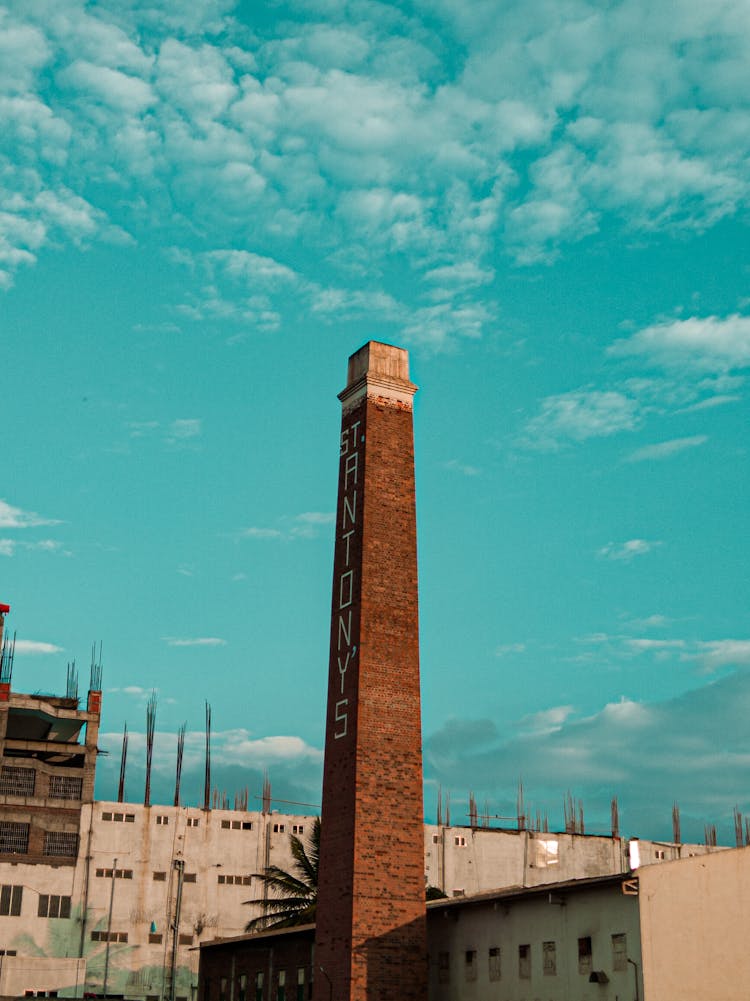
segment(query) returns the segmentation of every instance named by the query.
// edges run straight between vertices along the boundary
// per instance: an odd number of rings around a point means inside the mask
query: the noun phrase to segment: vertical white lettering
[[[341,456],[345,455],[348,451],[349,444],[348,435],[348,429],[346,429],[341,432],[341,437],[340,454]]]
[[[350,431],[352,432],[352,442],[353,446],[356,446],[358,441],[357,434],[357,429],[360,427],[361,421],[357,421],[351,425]],[[361,435],[360,438],[361,441]]]
[[[353,584],[354,570],[349,570],[342,574],[339,584],[340,592],[339,610],[345,608],[352,604],[353,598]]]
[[[346,618],[340,613],[338,623],[338,632],[337,649],[341,650],[342,646],[342,635],[343,637],[345,646],[349,647],[351,643],[351,634],[352,612],[350,609]]]
[[[353,529],[347,533],[342,536],[342,541],[346,542],[346,548],[345,565],[348,566],[350,561],[350,538],[355,533]]]
[[[351,503],[349,497],[344,496],[343,504],[342,529],[347,528],[347,515],[352,526],[356,523],[356,513],[357,493],[356,489],[352,492]]]
[[[348,699],[345,698],[338,701],[335,706],[335,722],[338,724],[343,724],[343,729],[334,731],[334,739],[338,739],[346,736],[347,732],[348,715],[345,711],[341,711],[348,705]]]
[[[344,689],[346,671],[348,670],[348,665],[351,654],[351,651],[347,651],[346,658],[342,668],[341,658],[337,657],[340,677],[341,694],[343,695]]]
[[[359,453],[355,452],[346,457],[344,469],[344,490],[348,490],[350,474],[353,478],[353,482],[357,484],[358,464]]]

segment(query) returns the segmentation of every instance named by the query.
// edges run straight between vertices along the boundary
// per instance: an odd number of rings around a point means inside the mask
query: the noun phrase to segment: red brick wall
[[[426,997],[426,963],[420,698],[419,681],[417,572],[412,406],[371,392],[352,409],[344,408],[335,554],[319,896],[315,960],[331,979],[335,1001],[417,1001]],[[327,985],[323,977],[316,978],[315,1001],[328,1001]]]

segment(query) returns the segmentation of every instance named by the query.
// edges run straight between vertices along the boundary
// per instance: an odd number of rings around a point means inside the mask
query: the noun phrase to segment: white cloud
[[[62,555],[69,556],[72,554],[68,551],[63,551],[63,544],[56,540],[46,539],[38,540],[33,542],[6,538],[0,538],[0,555],[7,556],[14,556],[17,550],[46,552],[50,553],[55,552],[61,552]]]
[[[0,499],[0,528],[5,529],[12,529],[54,525],[62,523],[58,520],[43,517],[31,511],[25,511],[9,504],[5,501]]]
[[[750,640],[724,639],[713,641],[708,641],[698,644],[697,656],[706,671],[711,672],[725,666],[743,666],[750,665]]]
[[[560,705],[525,716],[519,722],[520,731],[539,735],[552,733],[560,729],[574,712],[574,707],[570,705]]]
[[[693,317],[683,320],[666,321],[646,327],[629,338],[616,341],[609,350],[613,356],[640,356],[655,364],[670,368],[687,366],[707,371],[724,372],[750,365],[750,317],[734,314],[724,318],[711,316],[705,318]]]
[[[697,435],[695,436],[673,439],[641,447],[627,457],[627,461],[634,462],[665,459],[686,450],[698,447],[708,441],[708,435]]]
[[[443,468],[456,472],[468,477],[472,477],[480,475],[481,471],[479,468],[462,462],[456,459],[451,459],[442,463]]]
[[[655,548],[663,544],[658,541],[650,541],[642,539],[632,539],[621,543],[617,543],[611,542],[599,549],[597,555],[601,558],[605,558],[610,560],[630,562],[635,558],[646,554],[650,552]]]
[[[187,419],[177,419],[171,422],[167,429],[167,436],[166,440],[172,442],[180,442],[185,441],[199,437],[202,432],[202,420],[194,418]]]
[[[526,648],[525,643],[514,643],[502,644],[496,647],[494,652],[496,657],[503,657],[514,654],[519,654],[524,652]]]
[[[640,424],[639,405],[635,399],[619,391],[585,389],[548,397],[542,401],[539,413],[527,422],[521,441],[529,447],[544,450],[553,450],[568,442],[580,442],[593,438],[607,436],[636,429]]]
[[[15,647],[15,653],[21,655],[45,655],[63,653],[63,648],[51,643],[47,642],[27,640],[16,640]]]
[[[162,637],[169,647],[218,647],[227,645],[227,640],[216,637],[200,637],[188,638]]]
[[[279,527],[264,527],[254,526],[246,528],[239,533],[239,538],[246,538],[264,540],[292,541],[298,539],[310,539],[317,538],[323,528],[333,524],[335,517],[334,512],[304,512],[293,516],[284,516],[279,519]]]

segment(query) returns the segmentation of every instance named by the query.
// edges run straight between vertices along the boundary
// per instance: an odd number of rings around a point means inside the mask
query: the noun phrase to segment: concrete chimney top
[[[410,402],[418,387],[409,381],[409,358],[407,350],[377,341],[369,341],[349,357],[348,366],[347,386],[338,397],[347,409],[361,399],[363,395],[382,398],[405,404]]]

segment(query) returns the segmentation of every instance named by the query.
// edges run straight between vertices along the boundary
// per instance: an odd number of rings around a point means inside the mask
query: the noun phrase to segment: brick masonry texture
[[[426,971],[421,738],[418,636],[418,599],[412,405],[379,395],[371,387],[353,408],[344,408],[335,555],[322,824],[322,836],[315,961],[329,976],[336,1001],[415,1001],[426,996]],[[315,1001],[329,1001],[329,985],[323,975],[315,980]]]

